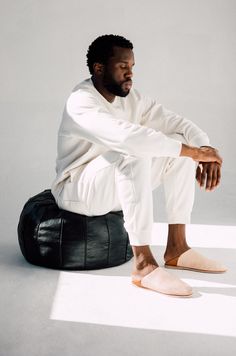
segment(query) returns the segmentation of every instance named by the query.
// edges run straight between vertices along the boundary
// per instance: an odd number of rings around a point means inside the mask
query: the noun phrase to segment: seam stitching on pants
[[[134,203],[138,204],[137,203],[137,195],[135,189],[134,182],[133,184],[134,178],[134,176],[132,166],[132,162],[130,163],[131,177],[131,181],[133,189],[133,191],[135,199]]]

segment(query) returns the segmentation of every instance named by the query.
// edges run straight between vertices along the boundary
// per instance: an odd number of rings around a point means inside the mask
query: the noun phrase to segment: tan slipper
[[[185,252],[179,256],[170,260],[165,263],[165,267],[170,268],[179,269],[190,270],[199,272],[214,273],[221,273],[227,271],[227,268],[219,262],[214,260],[209,259],[192,249],[190,249]]]
[[[169,295],[180,296],[188,296],[192,295],[192,288],[186,283],[181,280],[175,276],[167,272],[161,267],[158,267],[145,276],[141,278],[134,275],[132,275],[132,283],[139,287],[150,289],[157,292]]]

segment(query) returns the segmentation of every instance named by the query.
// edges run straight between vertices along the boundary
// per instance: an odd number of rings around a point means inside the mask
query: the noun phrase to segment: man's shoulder
[[[68,96],[66,100],[65,107],[67,113],[70,113],[76,110],[77,112],[80,107],[87,107],[87,108],[96,106],[98,103],[98,99],[97,99],[93,89],[92,88],[91,80],[92,79],[88,78],[75,85]]]
[[[91,78],[89,78],[82,81],[73,88],[70,94],[67,99],[67,105],[73,104],[75,102],[77,103],[81,102],[82,103],[92,99],[95,100],[96,98],[96,93],[93,88],[93,84]]]
[[[78,92],[79,90],[81,91],[85,91],[85,92],[91,89],[92,87],[92,82],[91,78],[86,78],[88,79],[85,79],[79,83],[72,89],[72,93]]]

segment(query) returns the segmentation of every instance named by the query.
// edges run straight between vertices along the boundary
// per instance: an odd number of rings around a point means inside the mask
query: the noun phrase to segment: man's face
[[[134,64],[134,55],[132,50],[115,46],[113,48],[114,56],[110,58],[107,65],[105,66],[103,78],[102,82],[104,87],[111,93],[118,96],[124,97],[128,95],[130,91],[132,85],[132,81],[131,79],[133,75],[132,72],[132,68]]]

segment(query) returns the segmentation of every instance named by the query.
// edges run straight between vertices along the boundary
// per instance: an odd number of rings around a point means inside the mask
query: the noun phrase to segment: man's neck
[[[98,79],[92,76],[91,79],[96,89],[108,102],[112,103],[115,99],[116,96],[108,91],[102,84]]]

